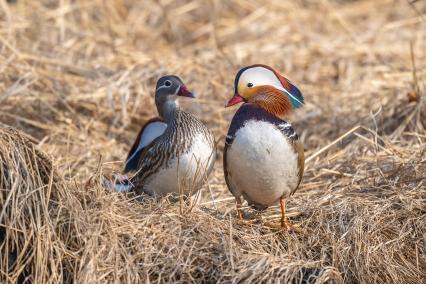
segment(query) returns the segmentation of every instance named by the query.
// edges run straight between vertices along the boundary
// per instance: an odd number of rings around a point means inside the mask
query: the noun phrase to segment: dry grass
[[[426,279],[426,91],[426,1],[420,1],[284,1],[279,0],[221,1],[161,1],[99,0],[19,1],[15,4],[0,3],[0,122],[22,130],[25,135],[5,127],[0,128],[0,235],[1,245],[0,282],[126,282],[266,282],[323,283],[328,281],[352,283],[420,283]],[[307,105],[290,117],[306,146],[307,167],[302,186],[289,203],[288,211],[293,221],[301,223],[306,232],[295,235],[272,231],[258,222],[251,226],[237,224],[234,218],[233,201],[225,186],[221,169],[223,138],[234,110],[222,107],[233,91],[233,78],[239,67],[260,62],[273,66],[288,76],[304,93]],[[199,96],[198,101],[184,101],[184,108],[199,116],[214,131],[220,149],[215,171],[195,208],[147,200],[143,204],[103,189],[101,185],[102,176],[120,171],[124,157],[141,124],[155,113],[151,92],[156,79],[165,73],[177,73]],[[275,206],[262,215],[263,220],[277,219],[280,211]]]

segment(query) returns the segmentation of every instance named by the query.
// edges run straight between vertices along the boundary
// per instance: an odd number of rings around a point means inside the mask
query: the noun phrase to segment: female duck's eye
[[[167,80],[164,82],[164,84],[167,88],[168,87],[172,85],[171,81]]]
[[[248,83],[247,86],[248,87],[250,88],[253,87],[253,83]]]

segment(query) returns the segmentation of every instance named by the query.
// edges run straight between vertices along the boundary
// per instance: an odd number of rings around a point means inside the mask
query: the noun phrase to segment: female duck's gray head
[[[176,99],[180,96],[194,98],[194,95],[190,92],[188,90],[180,78],[176,76],[172,75],[168,75],[160,78],[157,82],[155,94],[155,100],[158,112],[162,118],[167,119],[171,113],[176,109],[177,105]]]

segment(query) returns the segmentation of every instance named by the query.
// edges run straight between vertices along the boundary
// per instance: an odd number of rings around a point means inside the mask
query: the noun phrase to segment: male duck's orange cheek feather
[[[248,100],[252,98],[254,96],[260,91],[258,90],[262,90],[263,89],[261,88],[265,86],[257,86],[258,87],[248,88],[243,88],[241,95],[244,98]]]
[[[283,117],[289,114],[292,108],[291,101],[279,90],[271,86],[259,86],[252,89],[256,89],[255,94],[250,97],[249,101],[256,104],[272,114],[278,117]]]

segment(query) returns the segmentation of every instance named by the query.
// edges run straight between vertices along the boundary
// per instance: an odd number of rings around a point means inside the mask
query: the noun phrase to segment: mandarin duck
[[[237,73],[234,84],[235,94],[227,103],[226,107],[232,106],[242,102],[243,103],[232,119],[226,139],[224,150],[224,175],[229,190],[235,196],[238,217],[242,220],[241,208],[242,204],[242,197],[255,209],[263,210],[272,205],[280,203],[281,211],[281,220],[280,227],[292,232],[297,230],[295,226],[290,224],[285,214],[286,201],[297,189],[301,181],[304,170],[304,148],[291,124],[283,119],[295,108],[300,108],[304,103],[304,98],[296,86],[269,66],[258,64],[243,68]]]
[[[157,81],[155,95],[155,102],[159,116],[148,121],[141,129],[126,159],[124,170],[124,174],[133,173],[133,177],[129,181],[137,195],[144,193],[154,196],[160,197],[170,194],[182,194],[188,196],[197,192],[206,181],[213,168],[216,156],[216,147],[214,137],[204,124],[191,114],[180,109],[177,100],[178,96],[194,98],[193,94],[188,90],[179,77],[170,75],[162,77]]]

